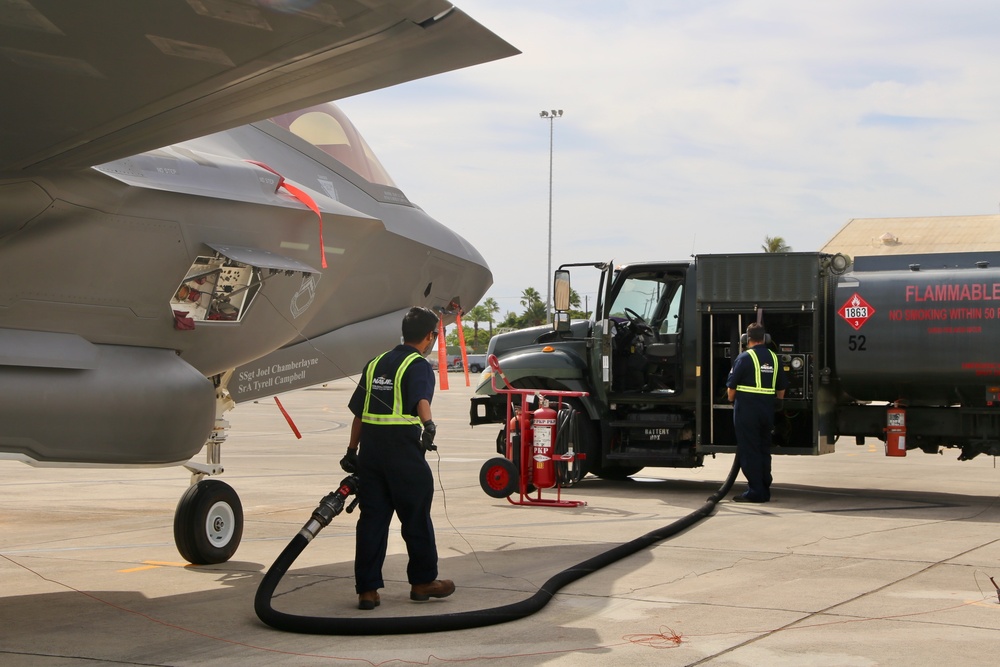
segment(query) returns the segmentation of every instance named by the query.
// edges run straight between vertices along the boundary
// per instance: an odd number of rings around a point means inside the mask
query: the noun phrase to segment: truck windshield
[[[633,319],[637,315],[661,333],[676,333],[679,328],[679,318],[683,284],[680,276],[662,271],[633,273],[620,282],[612,304],[608,311],[612,318]]]

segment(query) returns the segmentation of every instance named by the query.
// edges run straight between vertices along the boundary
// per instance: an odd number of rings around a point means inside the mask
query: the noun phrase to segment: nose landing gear
[[[243,528],[243,509],[237,493],[226,483],[213,479],[203,479],[188,488],[179,501],[174,520],[174,536],[176,545],[182,557],[194,564],[214,564],[227,561],[233,556],[241,541]]]

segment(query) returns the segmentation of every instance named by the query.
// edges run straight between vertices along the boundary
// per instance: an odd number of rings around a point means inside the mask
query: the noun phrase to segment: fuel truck
[[[884,441],[887,456],[904,456],[914,450],[937,454],[944,448],[957,448],[959,460],[1000,453],[1000,253],[963,253],[858,257],[820,253],[702,254],[686,261],[638,263],[617,267],[610,263],[564,264],[554,273],[554,324],[497,335],[488,345],[511,387],[587,393],[564,400],[577,413],[573,439],[562,446],[580,452],[578,476],[589,472],[605,478],[623,478],[645,467],[698,467],[707,455],[736,451],[731,405],[727,400],[725,383],[748,324],[763,323],[790,383],[776,417],[773,454],[816,455],[831,453],[842,435],[862,445],[867,437]],[[485,370],[470,409],[471,425],[500,424],[497,451],[505,453],[509,395],[495,392],[491,369]],[[589,273],[599,285],[593,314],[589,320],[570,321],[571,274]]]

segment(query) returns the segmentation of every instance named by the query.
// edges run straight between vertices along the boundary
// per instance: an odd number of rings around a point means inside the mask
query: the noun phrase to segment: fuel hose
[[[421,616],[360,618],[322,617],[291,614],[276,610],[271,605],[273,594],[289,567],[321,529],[346,507],[346,498],[357,491],[357,478],[353,474],[341,481],[341,486],[322,500],[310,519],[284,549],[264,576],[256,592],[254,605],[257,615],[264,623],[279,630],[303,634],[356,635],[414,634],[458,630],[500,624],[524,618],[541,610],[561,588],[611,564],[683,531],[711,515],[719,501],[729,492],[739,471],[738,460],[734,456],[734,462],[724,483],[701,507],[680,519],[561,571],[550,578],[531,596],[519,602],[487,609]],[[350,512],[357,500],[345,508]]]

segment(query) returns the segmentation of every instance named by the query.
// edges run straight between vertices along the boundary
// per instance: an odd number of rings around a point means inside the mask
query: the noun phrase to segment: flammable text
[[[961,301],[988,301],[995,300],[1000,301],[1000,283],[984,283],[962,284],[914,285],[905,285],[905,301],[910,302]]]

